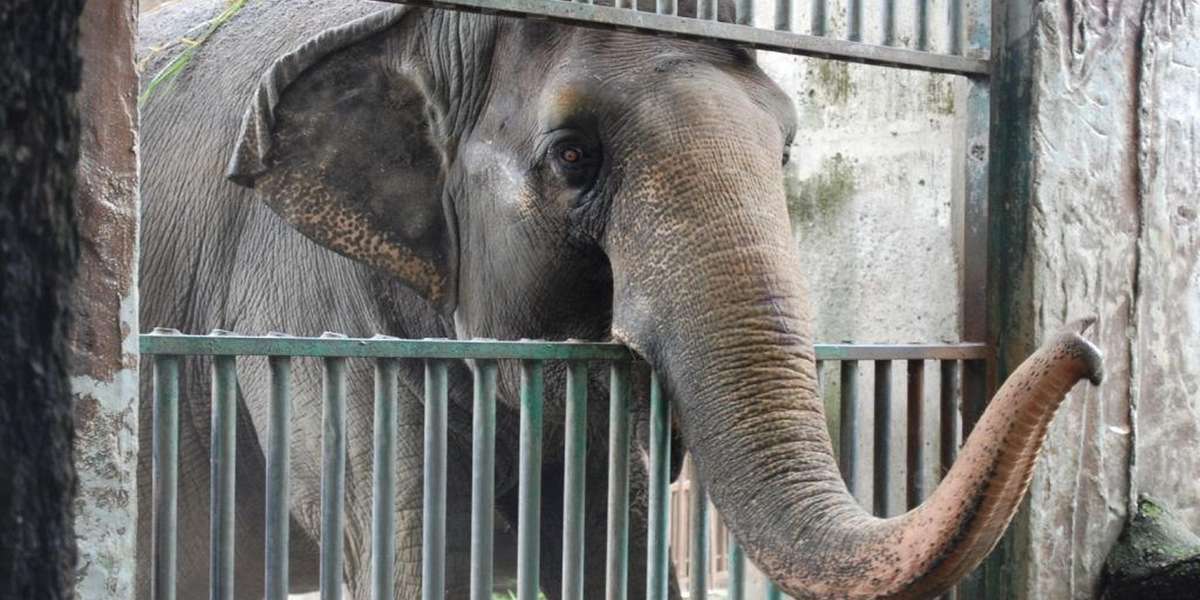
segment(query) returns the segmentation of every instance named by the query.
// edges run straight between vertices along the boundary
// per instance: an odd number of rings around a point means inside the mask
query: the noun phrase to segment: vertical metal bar
[[[665,15],[676,15],[676,4],[675,0],[656,0],[656,10],[658,14]]]
[[[949,42],[949,53],[955,55],[962,55],[963,51],[963,0],[949,0],[948,30],[950,39]]]
[[[321,526],[319,583],[321,600],[340,600],[342,596],[342,566],[344,487],[346,447],[345,438],[345,358],[324,359],[323,396],[322,473],[320,489],[321,495]]]
[[[647,600],[666,600],[668,587],[668,540],[670,520],[670,493],[669,489],[670,451],[670,410],[666,399],[662,393],[661,386],[657,373],[652,373],[650,393],[650,436],[649,445],[650,463],[649,470],[648,531]]]
[[[744,553],[737,541],[730,532],[729,537],[729,579],[728,600],[745,600],[744,570],[745,568]]]
[[[895,0],[883,0],[882,14],[883,32],[883,45],[888,46],[896,46],[896,19]]]
[[[958,362],[954,360],[941,360],[940,365],[940,453],[941,473],[942,477],[948,472],[955,459],[958,445],[957,434],[958,409],[957,405],[958,371]]]
[[[861,495],[857,485],[856,472],[858,461],[857,447],[858,443],[858,362],[854,360],[843,360],[840,366],[840,394],[841,402],[839,432],[839,463],[843,479],[852,495],[861,500]]]
[[[849,41],[862,42],[862,24],[863,0],[848,0],[847,8],[848,32],[848,37]]]
[[[753,26],[754,18],[754,0],[736,0],[736,23],[740,25]]]
[[[588,373],[587,362],[573,362],[568,365],[567,377],[565,454],[562,589],[562,598],[583,598],[584,524],[587,436],[587,426],[586,422]]]
[[[395,469],[397,424],[395,411],[398,398],[398,362],[394,359],[378,359],[375,364],[373,485],[372,548],[372,600],[391,600],[394,589],[395,532]]]
[[[625,600],[627,596],[628,558],[629,467],[630,452],[629,445],[630,414],[628,410],[630,387],[630,363],[618,362],[611,366],[610,381],[609,457],[607,513],[606,584],[606,600]]]
[[[818,36],[825,36],[827,31],[826,24],[826,4],[827,0],[811,0],[810,19],[811,35]],[[777,0],[782,4],[789,4],[788,9],[790,13],[790,2],[795,0]]]
[[[628,9],[633,10],[637,10],[637,0],[617,0],[617,4],[618,8]]]
[[[212,360],[211,379],[212,409],[211,413],[210,500],[210,599],[215,600],[232,600],[234,588],[234,521],[236,442],[236,367],[235,358],[231,356],[214,356]],[[220,336],[230,334],[222,330],[213,330],[209,335]]]
[[[906,467],[907,481],[907,507],[910,509],[918,505],[924,497],[923,475],[925,471],[923,421],[924,387],[923,383],[924,360],[907,360],[907,463]]]
[[[918,50],[929,51],[929,5],[931,0],[916,0],[916,41]]]
[[[473,415],[471,557],[471,600],[491,600],[493,592],[493,555],[495,455],[496,393],[497,366],[494,361],[476,360],[474,372]]]
[[[266,476],[267,481],[266,498],[265,600],[286,600],[288,596],[288,553],[290,518],[289,506],[290,470],[289,456],[290,450],[290,358],[285,356],[269,357],[270,382]]]
[[[768,580],[766,584],[765,596],[765,600],[781,600],[782,596],[781,592],[776,584]]]
[[[706,489],[697,464],[693,455],[689,477],[690,481],[689,512],[691,536],[689,557],[689,598],[705,600],[708,596],[708,588],[707,584],[709,535],[708,522],[708,501]]]
[[[697,0],[699,1],[697,13],[698,18],[705,20],[712,20],[714,21],[718,19],[718,6],[716,0]]]
[[[151,595],[156,600],[173,600],[175,596],[177,543],[176,539],[177,505],[179,357],[166,355],[154,357],[154,394],[152,444],[152,486],[153,502],[152,523],[154,534],[153,541]],[[179,335],[177,330],[155,329],[154,334]]]
[[[521,399],[519,465],[518,516],[518,600],[537,600],[539,595],[540,523],[541,495],[542,437],[543,368],[542,361],[521,361],[521,374],[520,395]]]
[[[893,442],[891,432],[892,410],[892,362],[888,360],[875,361],[874,406],[875,429],[874,434],[874,477],[873,488],[874,512],[877,517],[888,517],[892,485],[890,464],[893,448]]]
[[[817,382],[818,397],[823,398],[824,396],[824,361],[818,359],[815,363],[815,367]]]
[[[423,501],[422,598],[426,600],[443,600],[445,593],[445,569],[446,489],[447,419],[448,415],[447,388],[447,363],[443,360],[432,359],[425,362],[425,375],[424,480]]]
[[[774,24],[774,29],[782,31],[791,31],[792,9],[792,5],[795,0],[776,0]],[[824,1],[822,0],[813,0],[814,3]]]
[[[987,365],[985,360],[969,360],[963,362],[962,387],[962,435],[964,439],[968,436],[981,416],[988,402],[987,393]]]

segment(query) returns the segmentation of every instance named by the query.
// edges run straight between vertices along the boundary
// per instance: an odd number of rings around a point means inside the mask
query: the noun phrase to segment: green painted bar
[[[562,598],[583,598],[583,575],[585,530],[584,525],[587,439],[587,399],[588,367],[586,362],[573,362],[568,365],[567,375],[564,502],[562,585]]]
[[[171,600],[175,598],[177,544],[176,535],[177,511],[179,357],[167,355],[156,357],[154,364],[154,395],[152,440],[153,514],[152,518],[153,538],[151,595],[154,600]]]
[[[381,358],[452,359],[600,360],[627,361],[635,358],[625,346],[612,343],[505,341],[428,339],[424,340],[395,339],[227,336],[215,339],[209,336],[146,334],[139,337],[140,352],[146,354],[260,356],[367,357]],[[817,360],[905,360],[909,359],[954,360],[981,360],[990,358],[993,352],[983,343],[961,343],[957,344],[819,344],[814,347]]]
[[[652,373],[650,392],[649,476],[648,525],[648,554],[646,600],[667,600],[669,566],[670,486],[670,443],[671,429],[669,405],[663,394],[657,373]]]
[[[518,519],[518,600],[539,600],[540,529],[541,493],[543,371],[542,361],[521,361],[520,403],[520,425]]]
[[[630,414],[628,408],[630,389],[630,363],[623,361],[612,364],[610,375],[609,463],[608,468],[606,575],[606,600],[627,600],[628,563],[629,466],[630,454]]]
[[[729,537],[729,552],[728,556],[729,568],[728,600],[745,600],[745,586],[744,582],[745,560],[743,550],[730,532]]]
[[[343,515],[346,447],[345,432],[345,358],[328,358],[324,361],[321,502],[321,526],[319,583],[321,600],[340,600],[342,596]]]
[[[855,498],[861,500],[862,495],[857,477],[858,453],[858,414],[859,406],[858,383],[858,362],[854,360],[847,360],[840,363],[840,402],[839,443],[838,460],[841,474],[849,491]]]
[[[690,528],[692,535],[690,540],[689,598],[707,599],[708,595],[707,575],[709,538],[708,517],[708,499],[705,485],[693,456],[690,473],[691,492],[689,496],[690,512]]]
[[[766,585],[765,596],[765,600],[781,600],[782,596],[780,589],[772,582],[768,581]]]
[[[215,600],[232,600],[234,591],[234,540],[236,440],[236,358],[227,356],[213,357],[211,372],[212,411],[211,415],[210,493],[210,599]],[[219,336],[225,333],[215,329],[211,335]]]
[[[289,452],[290,448],[290,395],[289,391],[290,369],[290,359],[286,357],[270,357],[269,364],[271,383],[269,403],[266,478],[266,527],[265,600],[286,600],[288,596],[288,552],[290,520],[289,498],[290,478]]]
[[[424,489],[423,502],[422,589],[422,600],[443,600],[445,596],[446,519],[447,437],[448,404],[447,399],[447,363],[442,360],[428,360],[425,365]]]
[[[475,362],[474,374],[473,415],[471,556],[471,600],[492,600],[493,580],[494,482],[495,472],[496,384],[497,366],[494,361],[480,360]]]
[[[372,532],[372,572],[371,588],[373,600],[391,600],[394,589],[395,531],[395,469],[397,423],[395,410],[398,399],[398,379],[399,363],[394,359],[378,359],[375,365],[374,386],[374,430]]]

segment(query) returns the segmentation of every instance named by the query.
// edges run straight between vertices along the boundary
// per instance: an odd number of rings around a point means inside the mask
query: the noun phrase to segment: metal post
[[[918,50],[925,51],[929,51],[929,6],[930,0],[916,0],[916,41]]]
[[[656,9],[658,14],[665,15],[676,15],[676,5],[675,0],[656,0]]]
[[[346,448],[345,443],[345,358],[326,358],[324,362],[323,395],[322,470],[321,485],[321,526],[319,583],[321,600],[340,600],[342,596],[342,567],[344,488]],[[321,337],[345,337],[334,334],[326,334]]]
[[[497,366],[493,360],[476,360],[474,372],[473,418],[471,557],[471,600],[491,600],[493,591],[493,551],[496,405],[496,388]]]
[[[395,411],[398,398],[398,377],[399,365],[395,359],[377,359],[375,366],[375,382],[373,481],[372,551],[372,600],[390,600],[394,591],[395,530],[395,468],[397,424]]]
[[[445,595],[446,520],[447,434],[448,401],[447,396],[447,363],[443,360],[431,359],[425,362],[424,485],[423,498],[422,589],[422,600],[443,600]]]
[[[151,560],[152,566],[151,595],[155,600],[171,600],[175,598],[177,540],[176,535],[177,510],[179,366],[179,356],[161,355],[154,358],[154,394],[152,444],[152,487],[153,501],[152,526],[154,534]],[[178,330],[155,328],[154,333],[160,335],[179,335]]]
[[[541,361],[526,360],[521,362],[521,375],[520,394],[521,398],[520,425],[518,513],[518,600],[538,600],[539,590],[539,559],[541,491],[543,368]]]
[[[215,600],[232,600],[234,589],[234,521],[236,446],[236,359],[231,356],[214,356],[212,360],[211,379],[212,409],[211,413],[210,500],[210,599]],[[209,335],[214,336],[230,335],[226,331],[215,329]]]
[[[848,32],[848,40],[856,42],[862,42],[862,14],[863,8],[862,4],[863,0],[848,0],[847,8]]]
[[[940,452],[941,476],[948,472],[955,460],[958,443],[957,434],[958,416],[957,395],[958,381],[958,361],[952,360],[941,360],[940,365]]]
[[[649,472],[648,531],[647,600],[667,600],[669,561],[668,546],[670,511],[669,472],[670,468],[670,410],[666,399],[663,395],[657,373],[652,373],[650,395],[650,461]]]
[[[290,396],[289,390],[290,370],[290,359],[284,356],[268,358],[270,373],[269,424],[268,431],[266,477],[267,481],[266,498],[266,523],[265,600],[286,600],[289,592],[288,577],[288,552],[290,521],[289,499],[290,477]]]
[[[827,32],[826,25],[826,0],[811,0],[811,35],[816,36],[825,36]],[[776,0],[781,4],[789,4],[788,9],[790,13],[790,2],[795,0]]]
[[[716,0],[698,0],[697,17],[704,20],[709,20],[716,21],[718,18],[718,5]]]
[[[629,433],[631,416],[628,410],[630,387],[630,363],[618,361],[611,366],[609,437],[609,452],[606,565],[606,600],[625,600],[627,596],[628,558],[629,465],[630,456]]]
[[[736,0],[736,23],[740,25],[753,26],[754,16],[754,0]]]
[[[588,370],[586,362],[571,362],[568,367],[567,377],[564,500],[562,591],[562,598],[583,598],[583,569],[585,533],[584,528],[587,431],[587,396]]]
[[[907,365],[907,463],[906,467],[907,483],[907,507],[911,509],[918,505],[924,497],[923,474],[925,470],[924,453],[923,420],[924,386],[923,387],[924,360],[908,360]]]
[[[766,600],[781,600],[782,596],[781,592],[775,583],[768,580],[766,584],[765,597]]]
[[[792,7],[792,3],[796,0],[776,0],[775,10],[774,29],[781,31],[791,31]],[[824,0],[812,0],[815,2],[820,2]]]
[[[848,489],[855,498],[861,499],[861,493],[857,486],[856,471],[858,460],[857,446],[858,440],[858,362],[854,360],[841,361],[840,376],[840,396],[839,453],[838,457],[842,475]]]
[[[707,598],[707,577],[709,536],[708,525],[708,501],[706,489],[693,454],[689,476],[690,480],[689,508],[690,512],[690,528],[692,535],[690,542],[689,581],[689,598],[703,600]]]
[[[895,0],[883,0],[882,12],[883,30],[883,45],[888,46],[895,46],[897,41],[896,36],[896,13]]]
[[[744,554],[742,549],[731,532],[729,535],[729,600],[745,600],[744,571],[745,567]]]
[[[888,517],[892,485],[890,464],[893,448],[893,442],[891,433],[892,405],[891,395],[892,387],[892,361],[886,360],[875,361],[874,406],[875,429],[874,434],[874,489],[873,494],[875,516]]]

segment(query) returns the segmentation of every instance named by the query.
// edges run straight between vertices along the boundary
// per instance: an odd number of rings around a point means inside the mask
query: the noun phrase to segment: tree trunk
[[[17,1],[0,6],[0,131],[0,403],[0,529],[5,539],[0,545],[0,598],[70,598],[75,555],[71,510],[75,481],[71,457],[73,430],[66,341],[70,289],[75,271],[77,249],[72,190],[77,158],[78,120],[74,96],[80,84],[80,60],[76,51],[77,26],[82,0]]]

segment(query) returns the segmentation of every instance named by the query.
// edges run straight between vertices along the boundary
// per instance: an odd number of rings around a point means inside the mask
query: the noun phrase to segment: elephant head
[[[277,62],[266,75],[245,120],[228,175],[251,187],[284,219],[316,242],[402,279],[448,317],[461,337],[617,339],[629,345],[658,371],[714,503],[754,562],[795,598],[923,597],[946,589],[981,560],[1000,537],[1024,492],[1050,419],[1063,396],[1080,378],[1100,379],[1099,353],[1075,331],[1060,335],[1016,372],[991,403],[948,476],[923,505],[897,518],[876,519],[857,506],[838,474],[817,392],[810,318],[802,281],[805,264],[791,239],[781,169],[797,131],[791,103],[744,48],[571,27],[546,22],[406,8],[390,10],[327,32]],[[682,2],[681,13],[695,12],[695,3]],[[719,13],[727,21],[732,7],[724,2]]]

